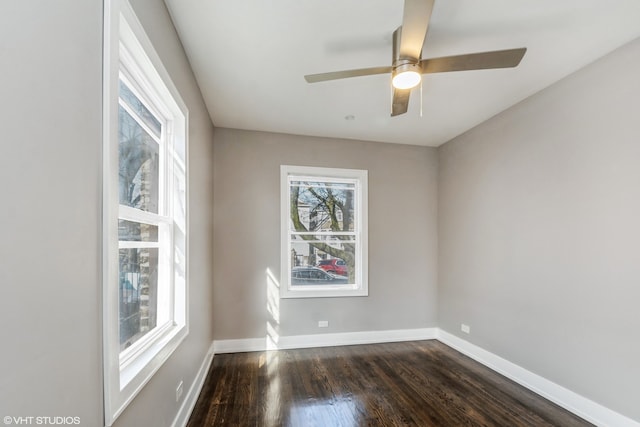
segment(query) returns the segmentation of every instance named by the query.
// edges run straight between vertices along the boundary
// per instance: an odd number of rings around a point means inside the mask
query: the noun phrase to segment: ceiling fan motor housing
[[[420,58],[400,57],[400,48],[399,50],[402,27],[398,27],[393,34],[392,82],[393,86],[399,89],[410,89],[420,83],[422,71],[420,64]]]

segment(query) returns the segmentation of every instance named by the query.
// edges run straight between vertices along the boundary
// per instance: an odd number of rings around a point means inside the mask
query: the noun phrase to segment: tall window
[[[186,146],[187,110],[133,12],[126,1],[114,0],[110,17],[117,25],[110,27],[106,36],[105,81],[104,232],[105,238],[104,298],[105,424],[110,425],[137,393],[177,347],[187,333],[186,304],[186,235],[187,180]]]
[[[281,297],[311,297],[364,296],[368,295],[367,278],[367,214],[366,210],[367,190],[367,172],[360,170],[281,166],[282,264]]]
[[[119,312],[120,350],[124,351],[158,326],[158,292],[168,287],[163,283],[169,276],[161,268],[168,269],[160,260],[168,260],[168,254],[159,254],[171,248],[170,221],[161,215],[160,203],[164,203],[161,188],[165,183],[160,180],[160,152],[164,151],[162,136],[163,127],[161,122],[132,91],[123,80],[124,75],[119,82],[119,273]]]

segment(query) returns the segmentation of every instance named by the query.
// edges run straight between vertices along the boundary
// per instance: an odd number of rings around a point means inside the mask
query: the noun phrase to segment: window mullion
[[[131,241],[127,241],[121,240],[118,245],[119,249],[136,249],[151,248],[151,249],[160,247],[160,242],[151,242]]]
[[[316,235],[329,236],[333,236],[350,235],[355,236],[358,234],[354,231],[355,232],[348,231],[350,232],[338,232],[320,231],[302,232],[290,230],[289,233],[293,235]]]
[[[118,218],[124,220],[132,221],[136,222],[140,222],[152,225],[158,225],[162,223],[170,224],[172,222],[172,218],[169,216],[161,215],[150,212],[145,211],[127,206],[123,205],[120,205],[119,208]]]

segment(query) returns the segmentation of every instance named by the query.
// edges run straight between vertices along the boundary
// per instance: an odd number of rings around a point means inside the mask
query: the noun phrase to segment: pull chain
[[[420,83],[420,116],[422,119],[423,115],[423,83],[421,78]]]

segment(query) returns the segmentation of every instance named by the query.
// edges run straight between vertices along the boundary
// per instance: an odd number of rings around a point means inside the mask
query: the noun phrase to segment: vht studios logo
[[[43,425],[47,426],[60,425],[80,425],[81,422],[80,417],[44,416],[4,416],[4,425]]]

